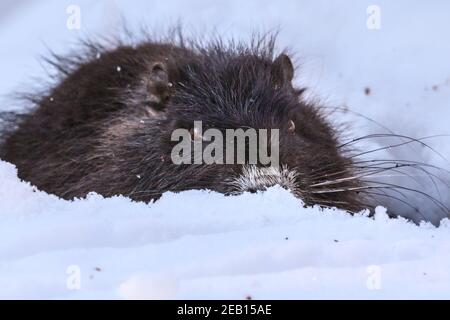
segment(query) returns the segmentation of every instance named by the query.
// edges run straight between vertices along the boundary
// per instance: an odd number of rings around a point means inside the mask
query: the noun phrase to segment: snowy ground
[[[95,194],[85,200],[67,202],[41,192],[18,180],[13,166],[0,161],[0,298],[230,298],[243,299],[249,296],[253,298],[450,298],[450,222],[444,219],[439,228],[426,224],[417,226],[402,219],[388,220],[380,207],[374,220],[362,215],[355,217],[333,210],[303,209],[300,202],[281,188],[274,188],[263,194],[250,194],[231,198],[212,193],[196,191],[167,195],[154,204],[133,203],[125,198],[104,199]],[[60,52],[66,51],[83,34],[112,34],[122,15],[131,25],[144,23],[148,26],[163,29],[181,18],[184,25],[198,31],[211,30],[245,39],[252,31],[280,27],[279,48],[287,47],[295,53],[299,71],[297,81],[309,87],[311,97],[319,97],[330,106],[348,106],[398,133],[419,137],[437,134],[449,134],[450,94],[450,44],[447,40],[450,27],[450,4],[446,1],[421,2],[399,1],[375,1],[381,9],[381,30],[369,30],[366,25],[366,9],[373,1],[346,1],[344,5],[335,1],[226,1],[213,5],[211,1],[190,1],[188,6],[180,1],[48,1],[7,1],[0,3],[0,80],[1,110],[14,110],[18,106],[5,95],[37,84],[32,76],[45,76],[36,57],[46,52],[46,46]],[[449,168],[450,149],[449,138],[442,137],[426,141],[444,157],[440,157],[426,148],[414,146],[383,151],[378,157],[416,159]],[[358,116],[338,114],[336,121],[349,120],[353,129],[348,135],[356,136],[381,131],[381,127]],[[81,31],[66,29],[67,7],[72,4],[80,5],[82,17]],[[441,186],[439,192],[442,200],[448,204],[448,189]],[[426,202],[419,205],[433,219],[432,209]],[[421,190],[434,193],[429,183],[424,183]],[[387,141],[373,141],[375,145],[386,145]],[[368,86],[370,95],[363,93]]]
[[[342,212],[331,210],[323,212],[318,209],[301,209],[297,200],[282,188],[274,188],[263,194],[246,194],[240,197],[232,198],[213,193],[193,191],[177,195],[168,193],[159,201],[153,204],[133,203],[124,198],[105,199],[95,194],[85,200],[67,202],[34,190],[31,186],[18,181],[12,165],[0,163],[0,209],[2,213],[0,231],[0,298],[212,298],[243,299],[250,295],[253,299],[294,298],[450,298],[449,286],[450,282],[450,221],[446,220],[439,229],[426,224],[419,227],[403,220],[388,219],[382,208],[378,210],[375,220],[362,216],[352,217]]]

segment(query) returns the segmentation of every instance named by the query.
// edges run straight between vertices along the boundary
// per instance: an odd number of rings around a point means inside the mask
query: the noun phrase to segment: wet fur
[[[365,183],[360,179],[350,149],[339,141],[338,130],[332,126],[325,116],[322,106],[305,101],[302,97],[303,88],[294,88],[277,65],[273,36],[255,37],[250,44],[217,41],[202,43],[182,40],[145,41],[135,46],[120,44],[111,49],[91,42],[86,42],[80,52],[71,56],[54,55],[47,61],[58,71],[54,84],[45,93],[27,96],[27,102],[35,106],[29,113],[9,119],[0,149],[0,158],[16,164],[20,179],[29,181],[40,189],[67,199],[86,196],[88,192],[96,192],[105,196],[124,195],[138,201],[157,200],[163,192],[196,189],[209,189],[228,194],[237,194],[246,190],[262,189],[276,183],[283,184],[308,205],[332,206],[355,212],[365,208],[371,208]],[[170,133],[177,128],[190,128],[195,120],[202,120],[205,128],[280,128],[280,161],[283,170],[273,173],[266,186],[254,169],[239,165],[175,165],[171,163],[170,152],[175,143],[170,140]],[[167,94],[158,99],[148,91],[147,81],[154,65],[163,62],[172,85]],[[288,133],[288,122],[295,121],[295,134]]]

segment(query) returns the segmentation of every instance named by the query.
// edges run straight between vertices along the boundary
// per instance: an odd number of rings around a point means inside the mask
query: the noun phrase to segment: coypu
[[[329,123],[321,107],[304,99],[302,94],[304,89],[293,86],[294,67],[287,53],[275,54],[274,37],[255,39],[249,44],[215,41],[205,44],[181,41],[144,41],[135,46],[121,44],[111,49],[87,42],[84,53],[68,57],[55,55],[48,61],[60,72],[56,85],[43,94],[29,97],[35,108],[30,112],[16,117],[14,130],[6,132],[0,150],[0,158],[17,165],[19,178],[31,183],[40,189],[66,199],[84,197],[90,192],[96,192],[104,196],[124,195],[134,200],[146,202],[157,199],[166,191],[180,191],[192,189],[207,189],[231,195],[249,191],[262,190],[277,183],[288,188],[307,205],[341,208],[353,213],[372,206],[369,200],[374,193],[360,177],[374,169],[370,166],[357,167],[348,144],[340,144],[338,130]],[[189,129],[195,142],[194,121],[202,121],[204,128],[215,128],[221,131],[231,128],[279,129],[279,168],[263,171],[264,166],[243,164],[173,164],[170,154],[175,144],[171,139],[172,132],[178,128]]]

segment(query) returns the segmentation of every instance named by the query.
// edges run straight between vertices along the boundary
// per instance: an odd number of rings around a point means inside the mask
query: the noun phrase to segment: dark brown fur
[[[362,185],[358,179],[344,180],[334,186],[348,191],[319,193],[320,190],[329,190],[330,186],[312,187],[318,183],[333,179],[337,180],[354,176],[353,165],[344,148],[340,148],[336,131],[324,117],[320,107],[302,100],[302,90],[292,87],[293,69],[286,55],[274,56],[273,39],[259,39],[250,45],[214,43],[205,45],[178,43],[145,42],[135,46],[120,45],[110,50],[89,43],[86,55],[70,57],[56,57],[49,62],[59,70],[60,77],[56,85],[43,95],[31,98],[36,107],[17,121],[17,129],[7,134],[0,150],[1,158],[17,165],[20,179],[29,181],[38,188],[66,199],[85,196],[90,192],[96,192],[105,196],[124,195],[136,200],[148,201],[160,197],[163,192],[196,189],[209,189],[228,194],[235,194],[245,190],[238,190],[233,182],[243,171],[242,165],[173,165],[169,154],[174,144],[170,139],[171,132],[178,127],[190,128],[195,120],[202,120],[206,128],[280,128],[280,163],[297,172],[296,184],[292,191],[308,205],[336,206],[353,212],[368,206],[359,192],[353,189]],[[289,126],[292,120],[295,124],[294,133]]]

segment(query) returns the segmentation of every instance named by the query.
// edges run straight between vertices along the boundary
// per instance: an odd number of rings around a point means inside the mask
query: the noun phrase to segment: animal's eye
[[[191,136],[191,140],[194,141],[202,141],[203,139],[202,133],[200,129],[201,128],[194,127],[189,130]]]
[[[296,133],[295,132],[296,127],[294,122],[293,120],[289,120],[287,128],[288,128],[288,132],[292,134]]]

